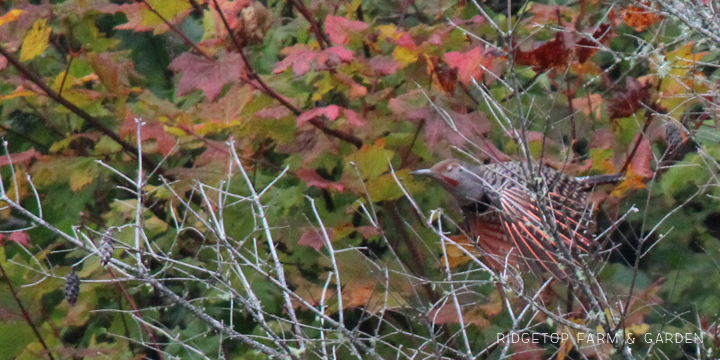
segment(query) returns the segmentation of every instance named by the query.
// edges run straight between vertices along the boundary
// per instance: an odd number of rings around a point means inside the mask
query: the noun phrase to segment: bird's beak
[[[434,176],[434,172],[430,169],[422,169],[414,171],[413,170],[410,174],[412,175],[421,176]]]

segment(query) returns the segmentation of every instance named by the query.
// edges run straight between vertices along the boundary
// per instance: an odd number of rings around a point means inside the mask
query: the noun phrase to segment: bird
[[[579,255],[593,252],[599,245],[590,230],[592,223],[592,207],[588,202],[588,193],[594,186],[618,181],[622,175],[604,175],[581,177],[570,176],[550,167],[518,161],[510,161],[479,165],[468,165],[456,159],[446,159],[429,168],[410,172],[414,175],[431,177],[454,197],[465,217],[465,229],[484,252],[490,265],[496,269],[501,269],[507,261],[513,266],[523,261],[535,274],[541,274],[543,269],[555,278],[563,280],[572,277],[572,264],[579,264]]]

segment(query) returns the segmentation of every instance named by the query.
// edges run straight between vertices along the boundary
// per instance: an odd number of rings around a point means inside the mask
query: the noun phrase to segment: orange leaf
[[[648,9],[643,6],[648,6],[649,2],[643,2],[641,6],[631,5],[622,10],[622,16],[623,20],[626,24],[635,28],[637,32],[643,31],[647,27],[653,24],[661,21],[664,18],[656,12]]]
[[[5,25],[3,24],[15,21],[16,21],[23,12],[23,10],[17,9],[13,9],[6,14],[1,17],[0,18],[0,26]]]
[[[454,52],[447,53],[443,56],[446,62],[451,68],[456,68],[458,71],[458,80],[465,85],[469,84],[474,79],[480,81],[482,76],[486,69],[489,69],[492,65],[495,57],[486,52],[481,47],[477,47],[466,53]]]

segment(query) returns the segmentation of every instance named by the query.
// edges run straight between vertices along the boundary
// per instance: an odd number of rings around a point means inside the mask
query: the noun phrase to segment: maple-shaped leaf
[[[224,85],[230,83],[235,82],[239,80],[244,70],[243,64],[240,55],[236,53],[228,53],[222,56],[216,61],[185,52],[170,63],[169,69],[181,73],[181,77],[177,87],[177,96],[182,96],[196,89],[204,91],[207,101],[213,101],[220,93]]]
[[[319,107],[302,113],[297,119],[298,126],[306,122],[319,117],[324,117],[331,121],[336,120],[342,111],[344,116],[351,125],[358,126],[363,126],[362,122],[355,111],[348,109],[339,107],[336,105],[332,105],[325,107]]]
[[[308,187],[314,186],[322,189],[333,188],[341,192],[344,190],[344,185],[327,180],[322,178],[314,169],[307,168],[303,168],[295,172],[295,175],[303,181],[307,183]]]
[[[649,82],[643,84],[633,77],[628,76],[626,79],[626,90],[616,93],[611,99],[607,100],[607,111],[611,119],[624,118],[632,115],[633,114],[645,105],[649,105],[651,97],[650,91],[651,83]]]
[[[339,45],[346,44],[351,37],[365,30],[369,27],[365,22],[348,20],[342,17],[328,15],[325,20],[324,27],[331,41]]]
[[[426,128],[425,132],[428,145],[432,146],[442,140],[456,146],[461,146],[465,144],[469,141],[478,142],[477,139],[482,138],[491,130],[491,124],[487,117],[481,112],[477,111],[469,113],[460,113],[448,110],[447,113],[453,121],[448,124],[448,120],[433,110],[429,110],[429,113],[426,118]]]
[[[495,57],[487,52],[481,47],[476,47],[466,53],[456,52],[445,53],[444,58],[445,62],[452,68],[457,69],[458,75],[458,80],[465,85],[468,85],[473,79],[480,81],[482,78],[483,73],[492,67]]]
[[[393,151],[385,149],[385,139],[381,138],[376,141],[373,145],[365,145],[359,150],[345,158],[345,167],[343,173],[343,183],[350,184],[354,183],[358,176],[363,180],[374,179],[379,177],[389,169],[389,161],[394,155]]]
[[[311,70],[326,70],[337,66],[344,62],[348,62],[354,58],[352,51],[346,49],[342,46],[337,46],[322,50],[316,49],[308,45],[303,44],[299,44],[291,47],[284,48],[281,53],[287,57],[275,65],[274,73],[280,73],[292,66],[294,74],[298,76],[304,75]]]
[[[514,52],[516,63],[522,65],[532,66],[536,71],[541,72],[551,69],[558,66],[564,66],[569,64],[570,53],[565,44],[563,32],[558,32],[554,39],[544,42],[538,42],[534,43],[531,50],[525,52],[518,47]]]

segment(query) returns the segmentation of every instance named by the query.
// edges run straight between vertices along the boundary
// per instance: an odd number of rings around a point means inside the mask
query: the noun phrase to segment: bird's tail
[[[576,178],[586,187],[591,187],[600,185],[611,184],[616,184],[624,179],[624,174],[611,174],[609,175],[599,175],[580,177]]]

